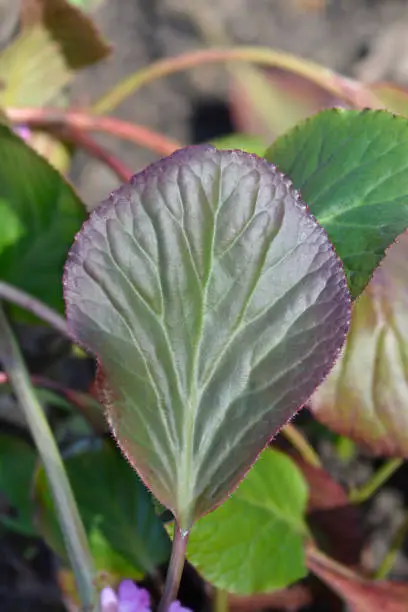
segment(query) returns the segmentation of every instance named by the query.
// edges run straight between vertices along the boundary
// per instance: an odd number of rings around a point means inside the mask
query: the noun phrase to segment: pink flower
[[[101,612],[151,612],[150,596],[147,590],[139,587],[130,580],[123,580],[119,586],[117,594],[111,587],[106,587],[101,591],[100,600]],[[170,606],[168,612],[192,612],[189,608],[185,608],[178,601],[174,601]]]

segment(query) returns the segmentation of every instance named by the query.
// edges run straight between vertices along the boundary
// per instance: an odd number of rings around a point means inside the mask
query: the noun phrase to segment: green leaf
[[[266,158],[275,164],[289,176],[319,222],[326,230],[337,252],[344,264],[352,296],[357,297],[367,284],[374,270],[384,255],[384,251],[408,225],[408,120],[383,111],[360,111],[332,109],[323,112],[300,124],[273,144],[266,153]]]
[[[10,206],[6,199],[0,197],[0,218],[2,226],[2,230],[0,234],[0,254],[9,246],[13,245],[24,233],[24,226],[18,215],[16,213]]]
[[[312,397],[311,406],[317,419],[334,431],[347,436],[375,454],[397,457],[408,457],[408,287],[408,234],[404,233],[388,251],[381,265],[375,272],[371,281],[354,306],[350,331],[342,354],[328,377]]]
[[[306,575],[303,541],[306,533],[304,518],[308,495],[307,485],[301,473],[292,460],[280,452],[268,449],[263,454],[236,491],[220,508],[200,519],[192,529],[187,549],[187,558],[208,581],[218,588],[240,594],[253,594],[281,589]]]
[[[79,234],[68,259],[64,284],[69,327],[76,340],[98,355],[101,365],[99,380],[101,397],[119,444],[161,503],[171,509],[182,529],[189,529],[195,519],[217,506],[240,481],[261,450],[282,425],[297,411],[331,368],[348,328],[349,298],[342,269],[325,234],[292,189],[290,182],[262,159],[242,152],[219,151],[208,145],[184,148],[134,177],[94,211]]]
[[[64,262],[70,245],[82,222],[86,217],[85,208],[70,186],[59,173],[29,147],[6,126],[0,124],[0,279],[11,283],[61,311],[63,307],[61,281]]]
[[[241,150],[250,153],[254,153],[261,157],[263,156],[266,147],[265,142],[258,137],[247,134],[229,134],[212,141],[211,144],[220,150]]]
[[[0,435],[0,490],[6,497],[9,503],[15,511],[15,515],[0,515],[0,522],[10,528],[29,536],[36,535],[36,531],[33,525],[34,507],[31,497],[32,489],[32,483],[37,457],[33,448],[21,439],[3,434],[5,435]]]
[[[161,521],[156,515],[150,495],[119,451],[107,442],[96,445],[94,449],[66,458],[65,464],[84,525],[90,541],[91,550],[98,570],[119,573],[120,568],[130,567],[139,574],[153,571],[157,565],[167,560],[170,550],[170,543]],[[44,471],[40,470],[36,483],[36,497],[40,507],[40,523],[42,532],[50,544],[60,555],[65,557],[62,535],[58,526],[51,494]]]
[[[11,106],[33,106],[37,107],[53,102],[73,77],[73,73],[66,68],[65,60],[57,50],[55,43],[49,35],[41,29],[34,28],[20,34],[5,50],[0,53],[0,83],[4,84],[0,91],[0,105],[4,108]]]

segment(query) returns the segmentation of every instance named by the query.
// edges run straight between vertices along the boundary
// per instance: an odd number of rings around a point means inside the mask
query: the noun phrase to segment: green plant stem
[[[229,608],[228,601],[228,592],[220,589],[214,589],[213,612],[228,612]]]
[[[384,463],[371,477],[362,487],[352,490],[349,495],[349,501],[354,504],[362,503],[369,499],[392,475],[403,463],[403,459],[399,458],[392,458]]]
[[[298,452],[305,461],[316,468],[321,468],[322,466],[320,458],[306,438],[295,426],[289,423],[282,428],[281,432]]]
[[[381,563],[373,577],[374,579],[381,580],[387,578],[395,563],[398,553],[402,546],[408,533],[408,513],[406,513],[404,518],[393,539],[389,549],[385,555]]]
[[[172,551],[165,584],[163,596],[159,605],[158,612],[167,612],[170,605],[174,600],[176,598],[181,578],[185,560],[186,548],[189,535],[189,532],[182,532],[176,522],[172,546]]]
[[[48,477],[54,498],[57,512],[64,538],[66,549],[72,565],[83,610],[92,611],[97,609],[97,593],[93,583],[94,577],[93,563],[85,532],[58,448],[43,411],[33,389],[28,372],[15,337],[0,301],[0,359],[5,369],[14,392],[21,407]]]
[[[64,318],[51,308],[36,298],[17,288],[3,281],[0,281],[0,300],[2,299],[10,302],[30,312],[47,323],[58,331],[64,336],[71,340],[66,323]]]
[[[223,49],[205,49],[187,53],[173,58],[168,58],[154,62],[130,75],[120,82],[96,103],[92,108],[93,112],[101,114],[110,112],[137,90],[159,78],[204,64],[232,62],[249,62],[268,67],[276,67],[300,75],[357,108],[371,107],[376,108],[384,108],[383,104],[373,93],[358,82],[340,75],[316,63],[296,57],[296,56],[265,47],[246,46]]]

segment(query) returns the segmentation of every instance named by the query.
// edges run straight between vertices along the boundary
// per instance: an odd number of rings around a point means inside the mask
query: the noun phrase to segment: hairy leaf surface
[[[111,425],[123,450],[162,504],[172,509],[182,529],[188,529],[196,518],[216,507],[239,482],[261,450],[284,423],[296,412],[331,368],[345,337],[349,319],[349,299],[343,270],[323,229],[318,225],[285,177],[263,159],[238,151],[219,151],[207,145],[183,149],[147,168],[95,209],[79,234],[68,259],[64,284],[69,325],[74,338],[100,357],[100,391]]]

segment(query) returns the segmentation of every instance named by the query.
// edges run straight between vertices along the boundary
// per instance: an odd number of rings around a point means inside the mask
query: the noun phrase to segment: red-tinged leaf
[[[363,537],[361,512],[359,508],[350,504],[347,493],[341,485],[334,480],[326,470],[312,466],[299,457],[293,457],[297,465],[301,470],[309,486],[308,520],[317,537],[324,543],[326,551],[337,560],[348,565],[354,565],[359,563],[364,541]]]
[[[406,612],[408,608],[408,585],[390,581],[372,581],[352,571],[327,557],[316,549],[310,548],[307,552],[307,560],[309,569],[334,590],[346,603],[350,612]]]
[[[380,267],[376,270],[370,283],[354,307],[350,332],[341,357],[324,383],[311,398],[311,407],[317,419],[336,432],[347,436],[377,455],[408,457],[408,286],[407,282],[408,268],[408,234],[404,233],[389,250]]]
[[[331,368],[348,328],[349,298],[343,270],[324,231],[312,217],[287,178],[264,160],[240,151],[218,151],[213,147],[205,145],[183,149],[147,168],[96,208],[78,235],[67,262],[64,285],[68,322],[74,338],[98,356],[103,370],[101,396],[119,444],[161,503],[172,510],[182,529],[188,529],[197,518],[219,505],[235,488],[269,440],[302,405]]]
[[[301,458],[292,456],[310,486],[308,506],[308,512],[314,512],[328,510],[344,506],[348,504],[348,497],[344,488],[332,478],[328,472],[322,468],[315,467]]]

